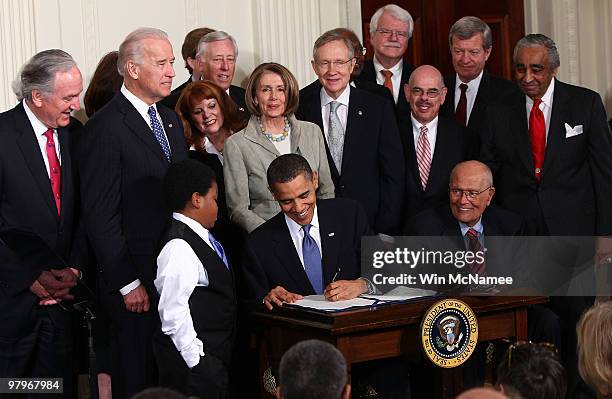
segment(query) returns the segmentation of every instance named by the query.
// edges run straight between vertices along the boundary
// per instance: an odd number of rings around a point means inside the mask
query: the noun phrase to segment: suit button
[[[341,184],[343,185],[340,185],[340,189],[344,190],[345,189],[345,185]]]

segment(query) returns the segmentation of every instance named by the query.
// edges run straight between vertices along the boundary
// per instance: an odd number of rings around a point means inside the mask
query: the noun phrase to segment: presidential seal
[[[462,364],[470,357],[474,350],[478,339],[478,326],[476,317],[472,309],[462,301],[454,299],[446,299],[437,302],[428,309],[421,323],[421,339],[424,350],[428,358],[439,367],[448,368],[456,367]]]

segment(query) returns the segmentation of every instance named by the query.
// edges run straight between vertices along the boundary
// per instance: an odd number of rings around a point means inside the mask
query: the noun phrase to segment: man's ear
[[[38,108],[42,106],[42,103],[44,99],[44,95],[41,90],[35,89],[31,91],[31,95],[32,99],[31,102],[34,106]]]
[[[493,187],[491,187],[489,191],[489,197],[487,202],[487,206],[489,206],[494,196],[495,192],[495,188]]]
[[[186,61],[186,63],[193,71],[196,64],[196,59],[189,57],[188,57]]]
[[[351,389],[351,385],[347,383],[344,388],[342,395],[342,399],[349,399],[350,397]]]
[[[318,182],[319,184],[318,172],[316,171],[312,171],[312,180],[315,191],[318,189],[319,185]]]
[[[279,386],[277,386],[275,391],[275,395],[276,399],[282,399],[281,391],[281,387]]]
[[[132,60],[128,60],[126,64],[126,70],[131,79],[136,80],[138,79],[139,75],[139,68],[137,64]]]
[[[202,206],[203,201],[202,200],[202,196],[197,192],[193,192],[191,198],[191,204],[193,208],[198,209]]]

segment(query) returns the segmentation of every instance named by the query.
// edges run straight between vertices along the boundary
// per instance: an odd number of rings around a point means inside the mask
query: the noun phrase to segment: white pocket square
[[[569,124],[565,123],[566,136],[564,137],[568,138],[572,137],[577,136],[583,133],[583,125],[576,125],[576,126],[572,128]]]

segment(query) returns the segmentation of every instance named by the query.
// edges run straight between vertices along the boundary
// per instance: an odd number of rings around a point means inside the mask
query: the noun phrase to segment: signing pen
[[[332,279],[332,282],[335,282],[338,276],[341,271],[341,267],[339,266]]]

